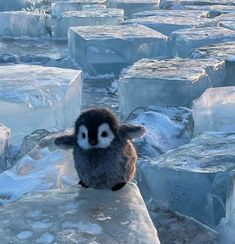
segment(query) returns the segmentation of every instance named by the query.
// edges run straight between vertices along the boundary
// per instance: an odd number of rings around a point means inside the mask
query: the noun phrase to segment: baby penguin
[[[104,108],[96,108],[87,110],[80,115],[75,124],[75,130],[73,135],[59,137],[55,139],[55,144],[59,146],[66,146],[73,147],[73,153],[76,170],[80,179],[79,183],[84,187],[92,187],[98,189],[111,189],[114,191],[121,189],[127,182],[133,179],[136,171],[136,167],[137,153],[131,141],[132,139],[143,136],[145,133],[145,128],[142,126],[137,126],[125,124],[120,124],[119,122],[112,112]]]

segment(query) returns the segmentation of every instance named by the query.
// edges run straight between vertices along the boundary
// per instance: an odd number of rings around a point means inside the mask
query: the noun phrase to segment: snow
[[[24,136],[28,135],[35,130],[40,128],[57,130],[67,128],[72,125],[80,112],[81,101],[82,83],[81,71],[76,70],[47,67],[32,65],[20,65],[0,66],[1,79],[0,88],[0,117],[2,122],[12,130],[12,144],[20,144]]]
[[[133,119],[131,118],[129,122],[136,125],[143,125],[147,130],[146,135],[143,137],[135,140],[135,144],[141,157],[145,156],[148,157],[155,157],[160,155],[171,149],[176,148],[179,146],[189,142],[191,134],[190,127],[191,119],[191,112],[187,109],[183,108],[171,107],[160,107],[155,106],[149,107],[144,110],[140,109],[135,112],[136,114]]]
[[[126,243],[160,244],[157,234],[140,193],[137,187],[134,183],[128,183],[124,188],[116,192],[108,190],[82,189],[78,187],[71,188],[63,191],[59,190],[53,190],[45,192],[38,192],[29,194],[16,202],[1,207],[0,212],[0,219],[1,225],[0,232],[2,244],[11,242],[28,244],[32,243]],[[43,213],[40,219],[36,221],[26,214],[36,209],[40,209]],[[29,238],[20,240],[18,234],[24,231],[33,232],[33,236],[28,236],[24,232],[21,236]],[[48,228],[32,228],[36,223],[39,223]],[[2,221],[9,217],[10,212],[15,218],[8,222]],[[101,221],[98,216],[111,217]],[[76,207],[72,209],[64,208],[69,205],[73,205]]]
[[[10,146],[11,130],[5,126],[1,124],[0,125],[0,172],[4,171],[5,170],[10,167],[9,163],[11,163],[7,160],[9,160],[10,152]]]
[[[209,87],[218,86],[223,85],[225,73],[223,62],[216,60],[211,60],[201,59],[197,60],[189,59],[181,59],[175,58],[177,59],[156,60],[158,59],[144,59],[137,62],[132,66],[123,72],[118,81],[118,86],[120,105],[120,112],[123,117],[125,117],[137,108],[151,105],[174,106],[182,106],[191,107],[193,99],[197,98]]]
[[[91,8],[89,9],[77,11],[71,11],[65,12],[56,18],[52,18],[52,35],[55,37],[66,38],[67,40],[67,34],[69,27],[82,26],[113,25],[118,25],[123,19],[124,13],[123,15],[123,10],[119,9],[109,9],[95,8]]]
[[[50,36],[49,32],[48,31],[48,26],[50,22],[50,16],[49,16],[45,14],[33,12],[19,11],[12,11],[10,12],[0,12],[0,24],[1,22],[0,31],[0,36],[26,37],[35,38],[45,38]]]
[[[170,37],[174,55],[176,55],[182,57],[188,57],[191,55],[192,51],[194,48],[198,48],[203,46],[207,46],[213,44],[222,43],[231,41],[235,41],[235,31],[220,27],[203,27],[205,28],[187,29],[179,30],[172,33]]]
[[[33,232],[31,231],[23,231],[21,232],[17,235],[18,239],[22,240],[27,239],[33,236]]]
[[[0,204],[5,204],[14,201],[18,199],[23,195],[30,192],[38,190],[45,190],[53,188],[64,188],[72,185],[76,185],[78,180],[76,173],[74,169],[72,153],[70,151],[66,152],[58,150],[54,151],[49,151],[47,147],[37,151],[37,158],[31,157],[27,155],[21,158],[13,168],[6,171],[0,174],[0,184],[1,188],[0,193]],[[67,175],[71,179],[71,183],[69,185],[64,179]],[[37,222],[34,228],[39,228]]]
[[[215,26],[216,22],[210,19],[205,18],[201,18],[197,16],[190,16],[190,11],[188,14],[185,10],[185,15],[182,14],[181,17],[177,11],[172,11],[169,13],[166,11],[159,10],[159,11],[155,13],[157,15],[153,16],[141,17],[128,20],[123,23],[126,24],[140,24],[158,31],[167,36],[170,36],[172,32],[176,31],[180,29],[185,29],[189,28],[202,27]]]
[[[167,45],[166,43],[167,37],[160,33],[143,26],[130,26],[121,25],[117,26],[95,26],[75,27],[69,28],[69,45],[70,55],[90,74],[98,74],[111,73],[118,74],[122,68],[127,66],[133,63],[140,58],[165,55],[168,51]]]
[[[85,0],[77,0],[75,1],[57,1],[52,3],[52,16],[55,17],[60,15],[64,12],[71,11],[79,11],[84,9],[85,8],[106,8],[105,4],[106,0]]]
[[[158,9],[158,0],[107,0],[107,6],[113,8],[119,8],[124,10],[124,13],[126,17],[129,17],[134,13],[146,10]]]
[[[235,134],[217,133],[206,133],[195,138],[188,144],[186,144],[174,150],[169,151],[160,157],[152,159],[139,161],[140,167],[146,179],[152,194],[158,206],[173,210],[194,218],[212,228],[216,227],[220,220],[225,214],[225,205],[229,172],[235,169]]]
[[[235,90],[235,86],[225,87],[213,88],[207,89],[201,96],[201,97],[194,101],[192,111],[193,111],[194,125],[194,133],[197,134],[210,131],[213,132],[235,132]]]

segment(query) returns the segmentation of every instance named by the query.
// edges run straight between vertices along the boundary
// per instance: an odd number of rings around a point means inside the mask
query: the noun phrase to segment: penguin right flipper
[[[80,180],[78,183],[78,185],[80,185],[85,188],[89,188],[90,187],[85,184]]]

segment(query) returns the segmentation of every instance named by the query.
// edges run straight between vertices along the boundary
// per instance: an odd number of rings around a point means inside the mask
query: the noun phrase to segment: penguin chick
[[[137,126],[125,124],[120,124],[119,122],[112,112],[104,108],[94,108],[86,111],[81,114],[75,124],[74,134],[70,136],[63,136],[55,139],[55,144],[60,147],[66,146],[68,148],[73,148],[73,153],[75,164],[75,168],[80,179],[79,183],[84,187],[92,187],[98,189],[111,189],[114,191],[121,189],[127,182],[133,179],[136,171],[136,167],[137,153],[131,141],[133,139],[144,135],[146,130],[143,126]]]

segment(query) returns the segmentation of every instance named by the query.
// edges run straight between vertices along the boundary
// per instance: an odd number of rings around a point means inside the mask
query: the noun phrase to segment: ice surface
[[[173,53],[178,56],[185,57],[187,57],[191,55],[192,51],[192,49],[196,48],[213,44],[222,43],[231,41],[235,41],[235,31],[220,27],[204,27],[206,28],[186,29],[180,30],[173,32],[170,38],[171,38],[171,42],[173,47]]]
[[[140,109],[133,114],[129,120],[131,124],[140,125],[144,125],[147,130],[146,135],[143,137],[135,140],[135,144],[138,149],[138,153],[142,156],[151,157],[155,157],[160,155],[171,149],[175,148],[189,142],[192,134],[191,129],[192,118],[190,110],[185,108],[167,107],[161,107],[154,106],[144,109]]]
[[[182,106],[191,107],[193,100],[201,95],[207,88],[217,86],[223,85],[225,73],[223,62],[216,60],[211,60],[201,59],[197,60],[189,59],[180,59],[176,58],[174,59],[160,60],[148,59],[144,59],[137,62],[127,70],[123,72],[118,81],[118,85],[120,105],[120,112],[123,117],[126,117],[130,113],[139,107],[152,105],[173,106]]]
[[[185,7],[186,6],[192,6],[196,5],[200,7],[200,6],[211,5],[235,5],[234,1],[232,0],[160,0],[160,8],[165,9],[181,9]]]
[[[0,125],[0,173],[8,168],[9,168],[9,162],[10,146],[10,141],[11,133],[10,129],[1,124]]]
[[[233,244],[235,239],[235,171],[232,171],[230,175],[230,179],[228,191],[228,195],[226,203],[226,214],[225,218],[222,219],[218,228],[220,235],[220,243],[227,244]]]
[[[134,13],[147,10],[158,9],[158,0],[107,0],[107,6],[113,8],[119,8],[124,10],[124,13],[126,17],[129,17]]]
[[[154,198],[158,206],[168,208],[194,218],[214,229],[220,220],[225,214],[225,206],[228,178],[230,171],[235,169],[235,134],[211,133],[207,133],[195,138],[188,144],[182,146],[174,150],[170,151],[155,159],[140,162],[140,166],[143,171]]]
[[[235,132],[235,86],[226,87],[212,88],[208,89],[202,94],[200,98],[199,98],[193,102],[193,107],[192,112],[193,110],[194,126],[194,130],[195,134],[199,134],[205,132],[211,131],[218,132]]]
[[[60,1],[52,3],[52,16],[54,17],[60,15],[64,12],[71,11],[78,11],[88,7],[89,8],[106,8],[106,5],[104,5],[106,1],[106,0],[76,0],[72,1]]]
[[[193,51],[192,56],[194,58],[215,58],[222,61],[225,61],[225,69],[226,73],[225,82],[226,85],[235,85],[235,78],[234,80],[235,74],[235,42],[227,42],[229,43],[216,44],[209,46],[199,48]]]
[[[81,102],[82,82],[81,71],[69,69],[65,69],[32,65],[20,65],[0,66],[0,121],[10,128],[12,132],[12,144],[20,144],[24,136],[29,134],[35,130],[41,128],[58,130],[67,128],[73,124],[80,111]]]
[[[56,18],[52,18],[52,35],[55,37],[60,37],[67,38],[67,34],[69,27],[82,26],[113,25],[118,25],[122,20],[123,22],[123,17],[124,15],[123,10],[119,9],[102,9],[90,8],[90,9],[78,11],[71,11],[65,12],[61,15]]]
[[[159,15],[156,14],[156,16],[151,16],[136,18],[125,21],[124,24],[140,24],[146,26],[162,33],[165,35],[170,36],[171,33],[177,30],[190,28],[201,27],[215,26],[216,22],[211,20],[207,18],[191,17],[189,14],[185,13],[185,15],[180,15],[176,13],[175,15],[171,12],[172,13],[168,13],[168,11],[163,11],[159,10]],[[178,11],[173,11],[176,12]]]
[[[45,37],[49,37],[50,36],[48,26],[48,22],[50,22],[50,18],[48,15],[40,13],[33,12],[19,11],[14,11],[10,12],[0,12],[0,36],[7,36],[20,37],[25,36],[33,38]]]
[[[54,190],[47,192],[42,192],[31,194],[11,204],[4,206],[0,209],[0,219],[1,225],[0,234],[2,243],[8,243],[12,241],[15,243],[30,244],[35,242],[35,240],[41,240],[41,243],[74,243],[128,243],[133,244],[137,243],[150,244],[160,244],[158,237],[143,200],[137,187],[134,183],[128,183],[121,191],[114,192],[107,190],[100,190],[73,188],[64,191]],[[23,240],[19,238],[19,234],[26,231],[34,234],[31,236],[24,234],[28,238]],[[34,217],[30,214],[36,210],[41,210],[41,215]],[[47,228],[32,228],[35,224],[42,226],[47,226]],[[9,218],[9,213],[15,216],[13,219]]]
[[[167,37],[160,33],[143,26],[130,26],[120,25],[118,26],[102,26],[74,27],[69,29],[69,48],[71,56],[86,70],[91,74],[113,73],[118,74],[122,68],[133,63],[139,59],[146,57],[155,57],[165,55],[168,51],[167,45],[166,43]]]

